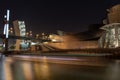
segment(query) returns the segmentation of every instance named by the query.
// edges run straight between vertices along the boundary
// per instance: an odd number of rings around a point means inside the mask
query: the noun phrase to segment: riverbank
[[[72,56],[79,57],[88,56],[89,57],[93,56],[97,57],[95,56],[102,57],[111,58],[116,59],[120,59],[120,52],[119,48],[117,49],[105,49],[98,48],[94,49],[75,49],[61,50],[46,51],[24,51],[26,50],[22,51],[5,51],[1,53],[5,55],[5,56],[14,55],[24,55],[39,56],[69,56],[67,57]]]

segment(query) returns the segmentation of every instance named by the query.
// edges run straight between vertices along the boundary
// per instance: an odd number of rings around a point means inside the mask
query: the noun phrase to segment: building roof
[[[79,40],[86,41],[93,40],[97,40],[104,34],[105,30],[100,29],[102,25],[103,27],[103,24],[102,24],[94,24],[90,25],[88,31],[84,32],[83,32],[72,34],[69,35],[73,36]]]
[[[96,31],[88,31],[81,33],[75,34],[76,37],[80,39],[78,40],[86,40],[84,41],[89,40],[98,40],[102,35],[102,33],[103,35],[105,31],[101,29],[100,29]]]
[[[106,30],[110,28],[114,28],[115,26],[119,26],[120,28],[120,23],[110,23],[112,24],[108,24],[101,27],[101,29]]]

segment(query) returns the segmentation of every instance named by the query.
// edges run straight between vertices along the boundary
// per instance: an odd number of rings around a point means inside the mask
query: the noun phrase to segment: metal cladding
[[[96,40],[97,40],[104,34],[105,30],[100,29],[101,26],[103,26],[103,24],[92,24],[94,25],[90,25],[88,31],[75,34],[73,35],[76,36],[79,40],[83,41]]]
[[[120,23],[110,23],[112,24],[108,24],[106,25],[101,27],[101,29],[105,30],[105,31],[104,35],[102,35],[99,41],[101,45],[100,46],[100,47],[105,48],[115,48],[120,47]]]
[[[116,5],[112,7],[109,9],[107,9],[108,13],[108,16],[107,14],[108,18],[108,22],[109,24],[112,23],[120,23],[120,4]]]

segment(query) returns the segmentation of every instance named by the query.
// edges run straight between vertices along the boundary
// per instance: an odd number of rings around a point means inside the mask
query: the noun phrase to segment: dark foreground
[[[0,80],[120,80],[120,75],[119,77],[120,71],[120,60],[110,60],[102,58],[96,57],[59,57],[53,56],[55,57],[48,56],[50,57],[42,56],[43,57],[37,56],[24,56],[16,55],[18,56],[14,56],[4,57],[0,59]]]

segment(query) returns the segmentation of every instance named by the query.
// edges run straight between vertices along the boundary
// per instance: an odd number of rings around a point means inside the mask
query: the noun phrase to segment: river
[[[99,59],[95,57],[83,58],[85,57],[73,58],[75,57],[51,57],[41,56],[43,57],[38,56],[32,57],[34,56],[10,56],[8,57],[2,57],[0,60],[0,80],[120,80],[120,60],[116,60],[104,59],[101,58]]]

